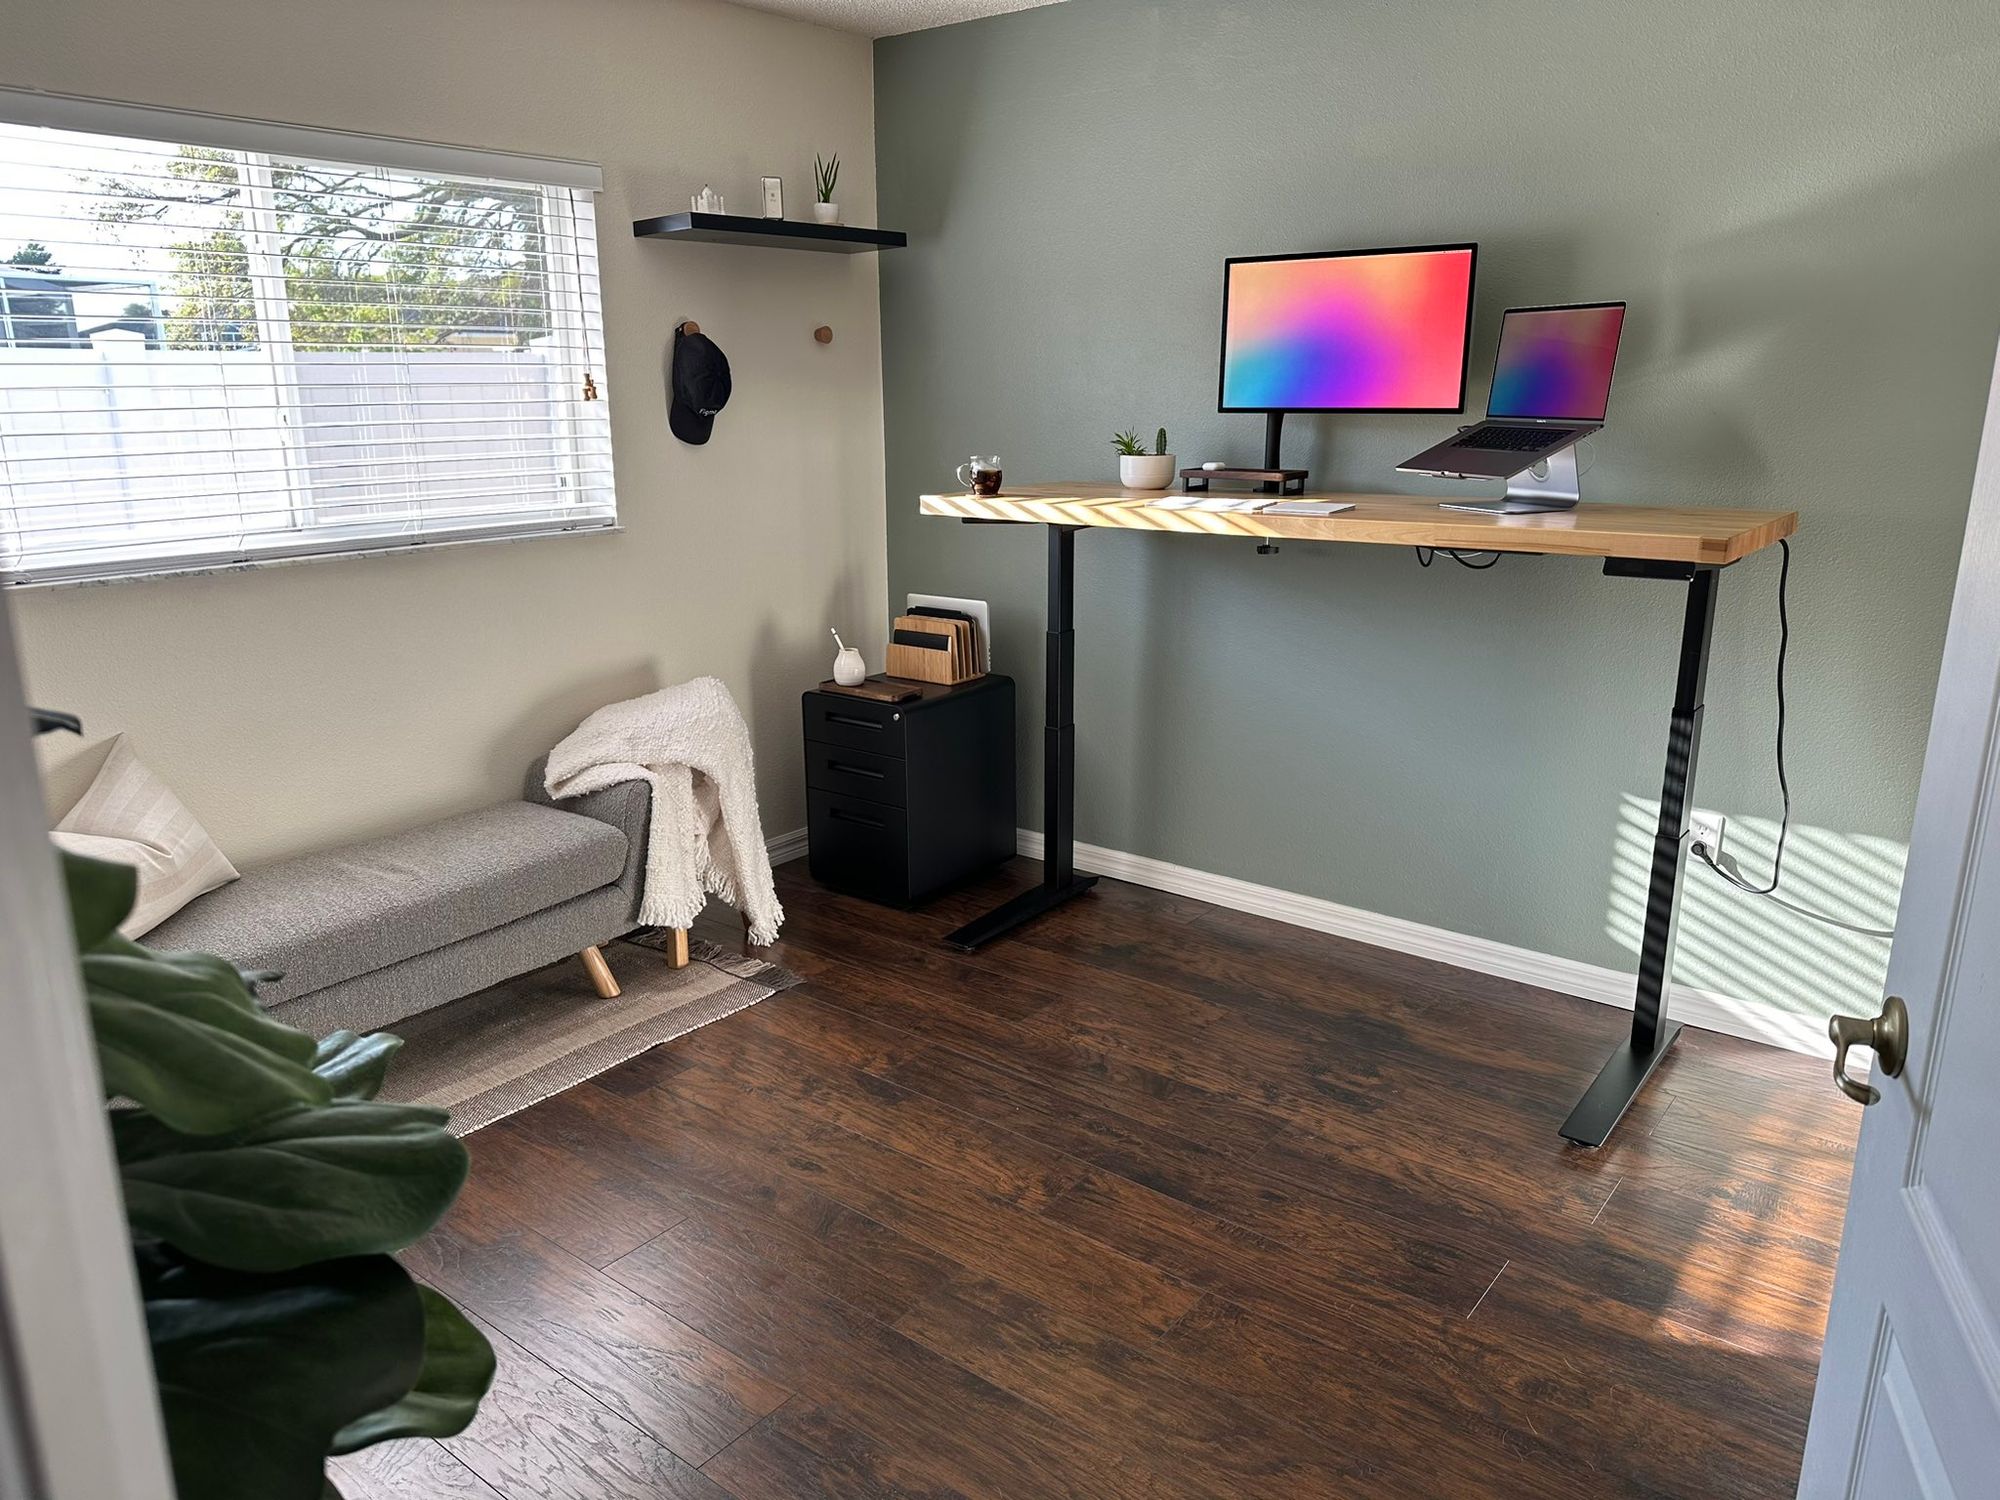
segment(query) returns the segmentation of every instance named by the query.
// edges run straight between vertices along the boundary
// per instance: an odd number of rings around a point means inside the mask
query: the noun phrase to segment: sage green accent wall
[[[1688,0],[1654,7],[1513,0],[1440,8],[1357,0],[1075,0],[876,44],[878,164],[883,222],[911,231],[911,249],[882,257],[890,586],[992,598],[998,666],[1023,680],[1024,811],[1038,810],[1042,535],[918,517],[915,500],[971,452],[1002,454],[1009,480],[1113,477],[1113,430],[1167,425],[1182,463],[1258,458],[1262,419],[1215,412],[1221,263],[1229,255],[1478,239],[1482,246],[1470,408],[1479,411],[1504,306],[1624,297],[1632,304],[1609,423],[1584,483],[1593,499],[1797,508],[1789,748],[1795,815],[1786,891],[1868,924],[1892,921],[2000,314],[2000,9],[1941,0],[1894,8],[1826,0]],[[1515,557],[1481,573],[1393,548],[1295,545],[1263,558],[1246,542],[1085,532],[1079,539],[1080,839],[1582,961],[1631,968],[1661,772],[1683,589],[1607,578],[1588,562]],[[1833,1008],[1872,1011],[1887,945],[1805,922],[1691,872],[1676,978],[1746,1000],[1770,1027],[1809,1037]],[[1696,803],[1728,814],[1731,845],[1753,876],[1766,869],[1779,804],[1772,766],[1777,551],[1724,574]],[[1392,467],[1449,429],[1449,417],[1294,417],[1285,452],[1323,487],[1445,493]]]

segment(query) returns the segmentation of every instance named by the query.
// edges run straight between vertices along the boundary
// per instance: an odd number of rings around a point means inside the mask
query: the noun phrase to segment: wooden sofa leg
[[[594,945],[583,950],[580,956],[598,996],[605,999],[617,998],[621,991],[603,954],[598,946]]]
[[[671,941],[667,951],[670,967],[677,969],[686,967],[690,961],[689,935],[686,929],[675,929],[670,932]]]

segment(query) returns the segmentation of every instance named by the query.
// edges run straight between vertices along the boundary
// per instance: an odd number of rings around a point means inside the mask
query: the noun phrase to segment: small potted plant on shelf
[[[838,205],[833,196],[840,171],[840,160],[837,153],[825,160],[816,154],[814,171],[816,190],[816,200],[813,207],[815,221],[824,225],[836,225],[840,222]]]
[[[1115,434],[1112,443],[1119,456],[1120,481],[1123,488],[1138,490],[1162,490],[1170,485],[1176,470],[1176,457],[1167,451],[1168,436],[1166,428],[1158,429],[1155,450],[1149,454],[1134,430]]]

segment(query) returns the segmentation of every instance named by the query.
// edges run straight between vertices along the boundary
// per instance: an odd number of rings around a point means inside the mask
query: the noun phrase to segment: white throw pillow
[[[140,762],[120,733],[88,790],[58,824],[51,837],[58,846],[78,855],[134,866],[139,874],[134,909],[118,929],[125,937],[136,939],[199,896],[238,878],[238,873],[197,820],[155,774]]]

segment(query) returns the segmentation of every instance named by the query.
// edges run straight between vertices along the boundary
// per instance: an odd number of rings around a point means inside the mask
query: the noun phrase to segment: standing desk
[[[1631,1035],[1610,1057],[1560,1129],[1565,1138],[1590,1148],[1603,1144],[1682,1029],[1665,1015],[1669,970],[1688,829],[1689,793],[1697,761],[1718,583],[1721,570],[1793,534],[1796,512],[1584,504],[1571,510],[1514,515],[1487,515],[1443,510],[1435,498],[1366,494],[1327,494],[1302,497],[1347,502],[1354,508],[1321,518],[1161,509],[1162,492],[1133,492],[1108,484],[1020,486],[993,497],[952,494],[922,496],[921,513],[973,523],[1030,524],[1047,528],[1047,556],[1043,877],[1040,884],[951,934],[946,941],[969,952],[1085,892],[1097,881],[1074,868],[1075,760],[1074,548],[1079,530],[1112,529],[1244,538],[1269,546],[1286,541],[1372,544],[1601,559],[1606,576],[1686,584],[1677,676],[1669,722],[1664,782],[1650,868]]]

